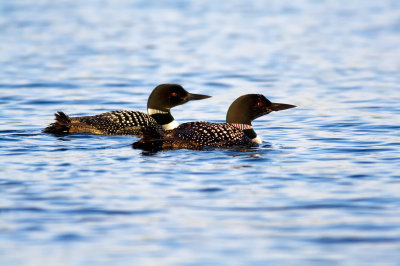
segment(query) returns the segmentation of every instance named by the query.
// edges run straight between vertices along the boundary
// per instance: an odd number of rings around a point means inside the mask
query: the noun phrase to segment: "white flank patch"
[[[252,142],[259,144],[263,143],[262,142],[261,138],[258,136],[254,138],[253,137]]]

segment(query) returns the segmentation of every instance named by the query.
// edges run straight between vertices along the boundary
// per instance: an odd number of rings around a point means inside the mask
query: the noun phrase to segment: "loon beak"
[[[187,97],[186,95],[186,99],[187,101],[196,100],[200,100],[210,98],[211,96],[199,94],[196,94],[188,93]]]
[[[297,107],[294,105],[279,103],[271,103],[271,106],[269,107],[268,108],[273,111],[279,111],[292,108]]]

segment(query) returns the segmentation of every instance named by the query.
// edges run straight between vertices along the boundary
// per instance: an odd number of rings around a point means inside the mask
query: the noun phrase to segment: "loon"
[[[209,98],[212,96],[188,93],[181,85],[175,84],[161,84],[156,87],[149,96],[147,104],[147,110],[148,114],[138,111],[123,110],[117,111],[112,111],[92,116],[71,117],[60,111],[55,114],[55,122],[51,124],[42,131],[46,133],[61,134],[69,133],[84,132],[101,135],[132,135],[142,137],[144,131],[157,133],[164,130],[170,130],[180,125],[176,122],[171,114],[170,109],[176,106],[181,105],[189,101]]]
[[[188,122],[182,124],[170,131],[163,132],[157,136],[157,134],[147,134],[140,140],[132,144],[133,148],[146,150],[177,149],[191,149],[200,150],[209,147],[221,148],[248,147],[256,146],[262,143],[261,139],[254,130],[252,124],[253,120],[274,111],[278,111],[296,107],[295,105],[279,103],[273,103],[264,96],[260,94],[246,94],[236,99],[229,107],[226,118],[226,123],[196,122]]]

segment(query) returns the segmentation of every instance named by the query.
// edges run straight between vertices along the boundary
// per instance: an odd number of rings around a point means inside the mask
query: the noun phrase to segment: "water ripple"
[[[220,265],[343,265],[397,265],[400,260],[400,147],[399,122],[400,2],[392,0],[372,1],[260,1],[187,1],[177,0],[155,1],[54,1],[2,0],[0,12],[0,265],[128,265]],[[147,98],[152,89],[160,83],[180,83],[190,91],[214,96],[209,99],[175,107],[172,112],[178,123],[195,120],[224,122],[229,105],[241,94],[262,93],[272,101],[296,104],[297,108],[269,114],[253,121],[254,128],[265,143],[253,149],[191,151],[185,150],[150,153],[133,150],[130,145],[139,138],[128,136],[99,136],[87,134],[53,135],[42,133],[43,128],[54,121],[54,112],[61,110],[72,116],[90,115],[113,110],[129,109],[146,111]]]

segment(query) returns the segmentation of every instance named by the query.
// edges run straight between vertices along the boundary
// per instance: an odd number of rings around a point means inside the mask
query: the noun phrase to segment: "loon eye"
[[[175,92],[173,92],[170,94],[174,97],[177,97],[179,95]]]
[[[258,107],[262,107],[263,105],[263,103],[262,102],[258,102],[257,105]]]

